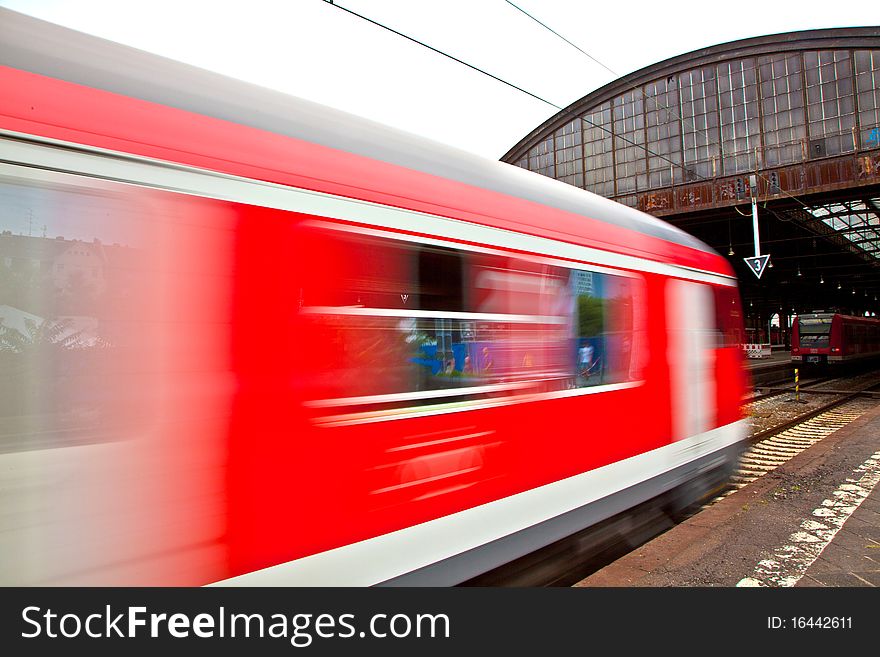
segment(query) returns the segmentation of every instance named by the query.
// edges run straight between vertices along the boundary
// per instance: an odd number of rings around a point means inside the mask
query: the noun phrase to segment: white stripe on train
[[[746,438],[747,424],[742,420],[600,468],[440,518],[363,541],[217,582],[211,586],[368,586],[381,583],[482,546],[583,506],[610,496],[742,441]]]
[[[487,245],[565,259],[559,265],[573,267],[571,261],[632,270],[724,286],[736,286],[735,278],[711,272],[616,253],[439,216],[234,176],[177,164],[8,131],[0,130],[4,161],[22,165],[134,184],[170,191],[309,214],[322,217],[371,225],[393,231],[413,231],[413,217],[419,217],[418,230],[441,238]],[[14,175],[14,166],[0,163],[0,171]],[[41,172],[30,170],[29,176],[39,178]],[[457,248],[468,250],[467,245],[453,244]]]

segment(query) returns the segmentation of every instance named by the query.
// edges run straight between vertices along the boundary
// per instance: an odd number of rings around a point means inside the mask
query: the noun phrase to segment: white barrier
[[[757,359],[764,358],[770,358],[772,350],[770,344],[743,344],[743,348],[748,358],[753,358]]]

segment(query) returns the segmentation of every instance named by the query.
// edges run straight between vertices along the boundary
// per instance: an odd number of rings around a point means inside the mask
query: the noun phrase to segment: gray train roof
[[[7,9],[0,7],[0,64],[15,68],[212,117],[319,144],[535,202],[630,229],[705,252],[715,252],[710,247],[684,231],[644,213],[558,181],[507,164],[487,159],[328,107],[36,19]]]

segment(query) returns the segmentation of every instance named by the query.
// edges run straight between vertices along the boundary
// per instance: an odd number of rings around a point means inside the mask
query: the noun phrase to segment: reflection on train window
[[[130,346],[130,333],[122,323],[132,316],[127,299],[137,281],[132,273],[142,262],[136,214],[123,195],[103,184],[90,189],[80,186],[57,184],[49,173],[48,180],[35,180],[28,176],[0,176],[0,257],[0,410],[0,451],[28,448],[38,449],[107,439],[108,390],[119,389],[119,361]]]
[[[799,318],[799,338],[801,348],[827,348],[829,344],[832,319],[830,316],[817,318],[803,317]]]
[[[826,335],[830,333],[832,321],[831,317],[821,317],[817,318],[801,317],[799,330],[805,333],[817,335]]]
[[[637,280],[629,278],[579,270],[570,272],[570,289],[576,305],[575,341],[576,357],[575,386],[582,387],[611,383],[617,383],[640,378],[640,362],[644,332],[643,327],[639,326],[635,311],[634,297]]]
[[[561,381],[566,377],[564,357],[567,341],[563,339],[564,318],[559,318],[554,326],[523,321],[492,321],[485,319],[391,315],[341,308],[335,310],[304,308],[306,314],[315,313],[309,326],[307,341],[320,347],[310,358],[309,394],[319,399],[338,399],[339,403],[324,402],[323,406],[377,402],[399,402],[438,397],[496,393],[502,390],[522,389],[525,383]],[[554,330],[560,335],[555,345],[548,338]],[[370,396],[387,396],[376,400],[359,399]]]
[[[226,371],[229,348],[223,341],[204,338],[229,319],[230,276],[234,217],[226,203],[62,174],[25,170],[0,179],[0,334],[0,452],[120,440],[148,430],[156,420],[161,385],[167,398],[184,398],[173,390],[196,389],[216,371]]]
[[[321,253],[320,264],[304,269],[300,329],[303,343],[317,347],[306,351],[300,383],[310,405],[323,408],[413,406],[527,392],[551,392],[640,379],[645,336],[634,298],[641,286],[640,279],[559,267],[525,259],[406,242],[369,235],[311,229],[303,238],[314,252]]]

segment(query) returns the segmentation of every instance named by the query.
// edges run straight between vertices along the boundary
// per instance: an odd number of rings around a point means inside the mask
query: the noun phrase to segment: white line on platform
[[[772,557],[759,562],[752,577],[745,577],[737,583],[736,587],[792,587],[798,582],[852,514],[880,481],[880,450],[857,468],[847,480],[834,491],[831,498],[824,500],[820,506],[812,512],[812,517],[802,522],[799,530],[791,534],[788,544],[775,551]]]

